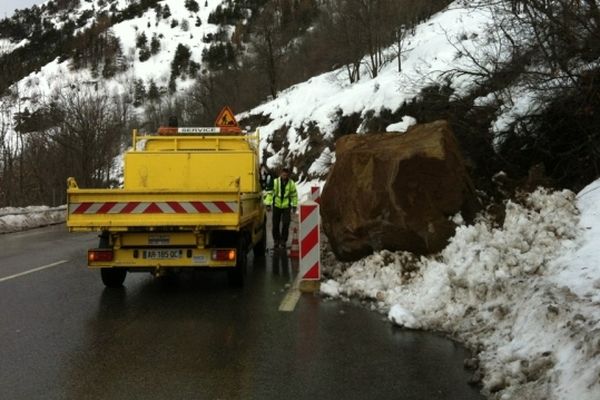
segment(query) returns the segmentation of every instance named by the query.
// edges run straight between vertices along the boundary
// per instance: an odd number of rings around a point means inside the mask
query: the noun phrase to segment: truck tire
[[[106,287],[111,288],[118,288],[122,287],[127,274],[127,270],[123,268],[101,268],[101,277],[102,281]],[[109,234],[107,231],[103,231],[99,236],[99,248],[111,248],[109,238]]]
[[[122,287],[127,273],[127,269],[123,268],[101,268],[101,275],[102,281],[106,287],[111,288],[118,288]]]
[[[237,248],[237,257],[236,266],[228,272],[228,278],[229,282],[232,286],[239,287],[243,287],[247,268],[247,254],[248,250],[246,242],[242,236],[239,240]]]
[[[265,256],[266,250],[267,232],[266,217],[262,228],[263,234],[261,240],[254,245],[253,250],[254,258],[261,258]]]

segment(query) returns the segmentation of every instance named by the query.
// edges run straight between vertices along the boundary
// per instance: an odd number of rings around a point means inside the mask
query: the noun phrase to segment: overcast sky
[[[0,0],[0,19],[6,16],[11,16],[15,9],[20,9],[27,8],[35,4],[41,4],[46,0]]]

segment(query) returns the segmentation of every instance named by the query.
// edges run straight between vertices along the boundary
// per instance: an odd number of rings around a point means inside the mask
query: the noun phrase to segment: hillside
[[[462,6],[462,2],[455,2],[429,20],[415,27],[414,32],[405,36],[402,52],[402,71],[398,72],[398,62],[395,58],[396,47],[386,48],[386,54],[392,61],[386,64],[375,78],[368,75],[367,59],[363,59],[363,79],[355,83],[349,83],[346,67],[317,76],[283,91],[276,100],[266,103],[240,115],[242,121],[255,122],[266,139],[263,143],[263,150],[270,168],[285,164],[294,166],[301,177],[311,180],[325,177],[329,166],[334,160],[335,140],[344,134],[395,131],[401,128],[403,119],[414,120],[412,116],[402,114],[401,107],[422,96],[422,91],[437,83],[446,83],[455,97],[465,96],[475,87],[473,79],[465,75],[455,76],[448,80],[447,74],[459,68],[475,69],[471,61],[457,56],[457,43],[472,51],[489,40],[488,33],[492,22],[490,9],[474,9]],[[502,113],[497,119],[505,117]]]
[[[44,2],[41,6],[17,11],[12,18],[0,21],[0,172],[4,184],[0,194],[0,205],[25,205],[36,203],[64,202],[64,194],[56,195],[56,188],[63,188],[66,177],[74,175],[87,186],[109,186],[119,179],[111,163],[127,146],[132,127],[151,132],[175,113],[183,121],[182,110],[183,98],[205,70],[203,59],[212,50],[230,42],[234,24],[249,17],[261,1],[246,1],[239,5],[223,0],[186,1],[126,0],[56,0]],[[82,120],[76,115],[93,115],[95,120]]]
[[[448,3],[431,0],[424,2],[381,0],[364,8],[355,0],[316,1],[234,0],[177,1],[171,0],[53,0],[33,8],[17,11],[12,18],[0,21],[0,111],[1,173],[6,184],[0,196],[0,205],[24,205],[50,202],[56,187],[62,187],[64,178],[73,174],[85,186],[108,186],[118,183],[118,169],[114,169],[113,160],[126,148],[131,128],[152,132],[173,115],[186,125],[211,124],[218,110],[226,103],[238,111],[253,108],[265,100],[278,98],[286,87],[346,64],[353,82],[361,85],[366,76],[375,76],[393,61],[393,54],[388,49],[398,35],[403,35]],[[364,71],[362,57],[371,52],[372,64]],[[93,113],[95,121],[84,121],[76,116]]]
[[[596,19],[593,6],[571,10],[564,1],[563,22],[552,22],[555,11],[527,1],[517,8],[512,1],[465,0],[446,3],[381,0],[362,10],[359,0],[336,0],[331,2],[250,0],[158,1],[61,0],[18,12],[9,20],[0,21],[0,70],[6,90],[0,100],[1,133],[4,174],[18,186],[1,204],[23,204],[49,197],[49,187],[24,200],[22,163],[29,146],[41,146],[32,134],[42,133],[52,139],[43,152],[50,155],[54,144],[62,152],[67,142],[89,161],[86,148],[93,146],[110,149],[84,167],[68,165],[60,175],[76,174],[85,185],[106,186],[115,183],[119,173],[110,165],[126,145],[131,127],[152,132],[174,114],[183,125],[209,124],[224,103],[239,111],[243,125],[262,129],[264,157],[269,167],[293,166],[300,181],[322,180],[335,157],[335,140],[344,134],[390,131],[416,121],[449,120],[459,140],[479,190],[498,196],[490,180],[502,170],[517,184],[527,178],[532,168],[542,171],[551,185],[579,190],[597,176],[598,115],[593,112],[599,97],[593,81],[598,73],[593,23]],[[91,102],[104,105],[109,121],[92,125],[110,125],[117,134],[75,134],[60,127],[76,108]],[[576,36],[578,45],[572,47],[565,32]],[[70,136],[58,143],[54,131]],[[579,137],[587,138],[590,145],[581,147]],[[551,42],[534,33],[543,31]],[[359,29],[347,29],[362,20]],[[381,38],[373,44],[370,37]]]
[[[163,94],[167,91],[171,77],[171,65],[180,44],[190,50],[186,62],[190,68],[174,77],[176,91],[185,91],[194,81],[193,76],[199,70],[203,51],[212,44],[208,39],[219,34],[229,38],[229,27],[208,23],[209,16],[225,1],[219,0],[206,1],[198,10],[186,8],[185,3],[177,1],[168,2],[146,1],[135,12],[130,10],[129,1],[117,1],[95,0],[90,2],[83,2],[77,7],[55,8],[52,1],[45,3],[40,14],[44,25],[64,30],[66,25],[76,23],[77,27],[72,34],[76,39],[81,34],[92,46],[104,36],[118,40],[118,48],[114,55],[99,54],[97,58],[86,54],[87,49],[72,48],[70,56],[55,53],[52,61],[38,68],[13,84],[12,90],[18,92],[23,101],[21,108],[35,109],[37,103],[56,92],[75,84],[106,86],[107,92],[134,95],[136,82],[141,82],[146,89],[152,80]],[[28,38],[16,43],[20,36],[3,39],[5,58],[17,50],[30,45]],[[116,58],[111,63],[119,63],[114,74],[106,72],[108,56]],[[108,29],[100,32],[102,24],[109,25]],[[90,34],[86,33],[96,28],[99,33]]]
[[[597,8],[593,5],[574,10],[561,0],[553,7],[545,8],[541,4],[524,1],[520,7],[509,1],[474,1],[454,1],[446,8],[404,34],[401,44],[401,72],[397,60],[398,44],[386,48],[387,61],[377,75],[370,74],[370,56],[365,56],[361,63],[361,80],[350,80],[347,66],[317,76],[283,91],[277,99],[259,106],[241,115],[246,123],[259,127],[267,138],[262,149],[270,167],[286,164],[293,166],[300,177],[307,180],[323,179],[335,157],[335,140],[345,134],[404,130],[409,123],[449,119],[460,142],[478,188],[490,194],[494,193],[492,179],[500,170],[508,173],[516,187],[540,170],[551,186],[580,190],[597,177],[600,170],[597,166],[600,122],[593,110],[598,104],[598,86],[593,82],[599,73],[597,66],[600,53],[588,44],[599,32],[586,24],[594,24]],[[577,44],[570,43],[565,37],[577,37]],[[580,33],[586,29],[591,32],[589,36]]]
[[[600,120],[594,111],[599,98],[596,84],[598,50],[589,44],[598,35],[581,17],[594,21],[594,7],[570,10],[566,1],[559,1],[556,12],[526,1],[516,8],[513,1],[461,0],[445,6],[445,2],[380,1],[364,15],[354,9],[358,0],[337,0],[332,2],[247,0],[159,1],[61,0],[18,12],[9,20],[0,21],[0,82],[8,87],[0,101],[1,172],[10,189],[0,195],[0,205],[27,205],[33,202],[49,202],[56,187],[62,187],[65,176],[75,175],[87,186],[117,185],[120,166],[113,161],[126,148],[131,127],[151,132],[175,114],[186,125],[210,124],[224,103],[235,107],[244,126],[261,129],[264,161],[273,170],[285,164],[294,168],[297,178],[307,184],[324,178],[335,159],[335,140],[346,134],[402,130],[410,123],[449,119],[459,140],[478,189],[497,200],[507,195],[496,191],[491,179],[502,170],[508,174],[514,187],[527,180],[532,169],[543,172],[544,180],[554,186],[580,190],[600,173],[598,158]],[[107,120],[89,124],[65,120],[90,101],[102,107]],[[392,3],[399,11],[391,22],[378,19],[361,29],[347,29],[361,18],[381,17]],[[35,177],[23,162],[43,165],[58,163],[58,174],[46,177],[40,167]],[[375,48],[368,43],[353,44],[371,33],[386,36]],[[562,38],[587,30],[592,33],[575,46]],[[554,39],[551,49],[533,35],[537,30]],[[564,23],[546,23],[563,5]],[[110,126],[94,135],[88,126]],[[73,146],[78,150],[77,160],[63,166],[64,161],[73,158]],[[102,154],[89,155],[92,147],[103,147]],[[60,127],[68,122],[68,126],[79,125],[78,132]],[[43,45],[56,35],[60,40]]]

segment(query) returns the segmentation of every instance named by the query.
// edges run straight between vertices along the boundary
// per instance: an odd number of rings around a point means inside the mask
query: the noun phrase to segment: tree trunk
[[[397,36],[398,56],[398,73],[402,72],[402,61],[401,57],[402,51],[402,28],[398,28],[397,32]]]
[[[273,99],[277,98],[277,77],[276,64],[271,31],[267,30],[266,32],[265,39],[267,44],[268,56],[268,69],[270,92],[273,98]]]

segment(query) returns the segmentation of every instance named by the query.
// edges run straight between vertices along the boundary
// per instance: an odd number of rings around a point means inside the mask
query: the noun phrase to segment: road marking
[[[300,293],[299,286],[300,276],[298,275],[295,280],[288,292],[282,301],[279,307],[279,312],[293,312],[301,296],[301,291]]]
[[[9,276],[2,278],[0,278],[0,282],[2,282],[6,281],[26,275],[40,271],[58,266],[64,264],[68,262],[68,260],[62,260],[50,264],[39,267],[26,271]]]

